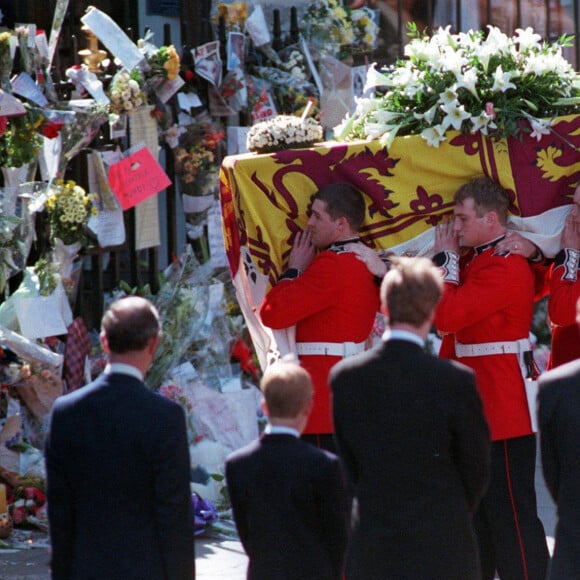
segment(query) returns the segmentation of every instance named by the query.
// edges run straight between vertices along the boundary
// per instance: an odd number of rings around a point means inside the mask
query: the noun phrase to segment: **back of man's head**
[[[261,380],[260,385],[270,419],[293,419],[298,417],[303,411],[312,399],[313,393],[312,381],[309,373],[296,362],[291,362],[281,360],[267,368]]]
[[[441,297],[443,290],[443,280],[439,270],[428,258],[391,257],[392,266],[385,276],[381,286],[381,303],[388,316],[390,325],[397,324],[408,324],[414,327],[419,327],[431,318],[433,312]]]
[[[366,209],[364,200],[362,194],[353,186],[349,183],[338,182],[325,185],[315,194],[313,200],[317,199],[326,203],[326,210],[331,218],[335,220],[342,217],[346,218],[353,232],[358,232],[363,224]]]
[[[460,187],[453,196],[456,203],[463,203],[467,199],[471,198],[474,202],[474,207],[478,217],[483,217],[488,211],[493,211],[497,214],[499,223],[505,226],[507,222],[509,203],[509,198],[506,192],[502,186],[488,177],[482,176],[473,179]]]
[[[152,338],[160,334],[159,314],[153,304],[144,298],[135,296],[131,296],[119,299],[111,305],[103,317],[101,325],[101,333],[106,337],[109,350],[113,354],[123,354],[134,351],[140,351],[146,348]]]

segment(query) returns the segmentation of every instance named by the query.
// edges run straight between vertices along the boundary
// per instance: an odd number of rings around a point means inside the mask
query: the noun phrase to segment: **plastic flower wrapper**
[[[67,165],[79,152],[90,144],[98,133],[101,126],[109,120],[109,105],[99,104],[91,99],[85,99],[59,104],[59,109],[48,109],[44,111],[49,122],[61,125],[59,138],[50,141],[50,155],[56,159],[54,166],[49,168],[50,178],[60,178],[64,177]],[[45,141],[45,151],[48,146]]]
[[[194,443],[197,433],[196,433],[193,419],[194,401],[191,393],[192,385],[191,381],[185,380],[179,378],[175,379],[170,373],[169,379],[166,379],[159,389],[159,393],[163,396],[177,403],[183,408],[185,415],[188,434],[188,440],[189,444]]]
[[[269,82],[257,76],[247,75],[248,95],[248,107],[253,123],[266,120],[273,117],[278,113],[272,92],[272,87]]]
[[[0,32],[0,88],[6,92],[11,92],[12,89],[10,81],[10,76],[12,71],[13,63],[10,45],[11,34],[9,31]]]
[[[163,332],[156,356],[146,378],[147,385],[157,391],[172,369],[182,362],[195,337],[198,335],[206,317],[209,303],[209,295],[206,274],[195,257],[190,246],[186,247],[180,258],[168,267],[164,273],[160,289],[157,295],[151,298],[159,312]]]
[[[4,205],[1,199],[2,193],[0,189],[0,293],[4,292],[7,281],[14,274],[21,270],[25,259],[27,255],[26,244],[18,235],[19,228],[23,224],[23,220],[5,209]]]
[[[200,377],[207,386],[215,390],[220,390],[225,382],[233,378],[231,362],[231,351],[239,335],[234,334],[228,307],[227,293],[229,280],[224,281],[218,276],[212,278],[209,264],[205,264],[201,267],[207,269],[207,274],[206,278],[209,282],[208,290],[209,300],[207,314],[201,327],[192,344],[191,355],[191,360]]]
[[[354,38],[351,47],[354,52],[365,53],[370,52],[376,48],[378,31],[379,27],[375,21],[374,12],[366,6],[350,11],[350,17],[352,22]]]
[[[277,107],[278,111],[282,114],[301,114],[306,106],[310,98],[314,98],[318,100],[319,94],[318,90],[315,85],[307,80],[302,80],[290,72],[271,67],[255,67],[254,72],[260,77],[270,83]]]

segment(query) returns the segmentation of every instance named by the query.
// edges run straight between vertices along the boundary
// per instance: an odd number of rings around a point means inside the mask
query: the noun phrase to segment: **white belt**
[[[357,343],[351,342],[338,343],[326,342],[298,342],[296,345],[298,355],[313,355],[334,356],[347,357],[355,355],[364,351],[366,346],[366,341]]]
[[[463,344],[455,341],[455,352],[457,357],[468,357],[483,356],[501,354],[519,354],[531,350],[531,344],[528,338],[515,341],[495,342],[472,344]]]

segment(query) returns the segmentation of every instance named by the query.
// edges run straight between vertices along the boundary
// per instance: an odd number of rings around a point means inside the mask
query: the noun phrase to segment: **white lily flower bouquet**
[[[409,33],[413,40],[405,47],[405,57],[384,71],[377,71],[374,65],[368,71],[365,92],[378,88],[373,96],[358,98],[355,112],[334,129],[337,140],[380,139],[382,145],[389,147],[397,135],[421,135],[430,146],[437,147],[446,139],[446,132],[451,129],[473,133],[479,131],[488,137],[501,138],[529,133],[538,140],[548,132],[556,116],[580,112],[580,77],[562,54],[562,47],[571,45],[572,37],[564,35],[552,44],[545,43],[531,28],[517,29],[513,37],[508,37],[496,27],[489,26],[487,35],[482,31],[452,34],[449,27],[441,28],[431,37],[419,33],[415,24],[409,24]]]

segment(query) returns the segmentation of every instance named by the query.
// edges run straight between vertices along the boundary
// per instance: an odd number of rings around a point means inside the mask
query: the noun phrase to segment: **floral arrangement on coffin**
[[[111,112],[115,114],[130,113],[147,102],[146,97],[142,89],[143,81],[139,68],[130,72],[124,69],[115,74],[112,80],[109,90],[109,96],[111,100],[110,108]]]
[[[184,185],[192,184],[203,174],[219,169],[218,160],[218,150],[225,136],[224,131],[209,123],[195,123],[186,127],[179,140],[179,144],[174,148],[175,160],[175,170]]]
[[[374,87],[384,87],[384,94],[358,99],[355,113],[334,129],[338,140],[379,139],[384,146],[390,146],[396,135],[420,134],[429,145],[436,147],[446,139],[445,133],[449,129],[467,132],[480,132],[491,137],[500,138],[520,135],[526,131],[538,139],[550,131],[551,117],[580,112],[580,78],[562,55],[562,47],[570,45],[572,37],[562,36],[554,44],[541,43],[541,37],[530,28],[516,30],[515,36],[509,37],[493,26],[488,26],[487,36],[481,31],[452,34],[449,28],[441,28],[431,37],[419,34],[415,25],[411,23],[408,34],[414,39],[405,47],[406,60],[400,60],[381,73],[374,68],[369,69],[365,90]]]
[[[351,47],[354,52],[366,53],[370,52],[376,48],[378,30],[378,26],[375,21],[373,11],[369,8],[365,6],[351,11],[350,16],[353,27],[354,39]]]
[[[78,242],[82,244],[87,241],[85,228],[91,215],[96,215],[97,211],[93,205],[94,195],[86,193],[85,189],[72,180],[65,181],[59,178],[49,188],[44,206],[44,210],[51,230],[51,237],[60,239],[66,246]]]
[[[303,18],[304,35],[310,43],[328,49],[333,45],[338,47],[352,44],[354,37],[352,22],[347,12],[339,0],[313,0],[306,8]]]
[[[307,148],[323,140],[323,129],[319,122],[310,116],[306,118],[287,115],[278,115],[272,119],[258,123],[251,128],[247,135],[247,147],[249,151],[260,153],[269,153],[286,149]]]

